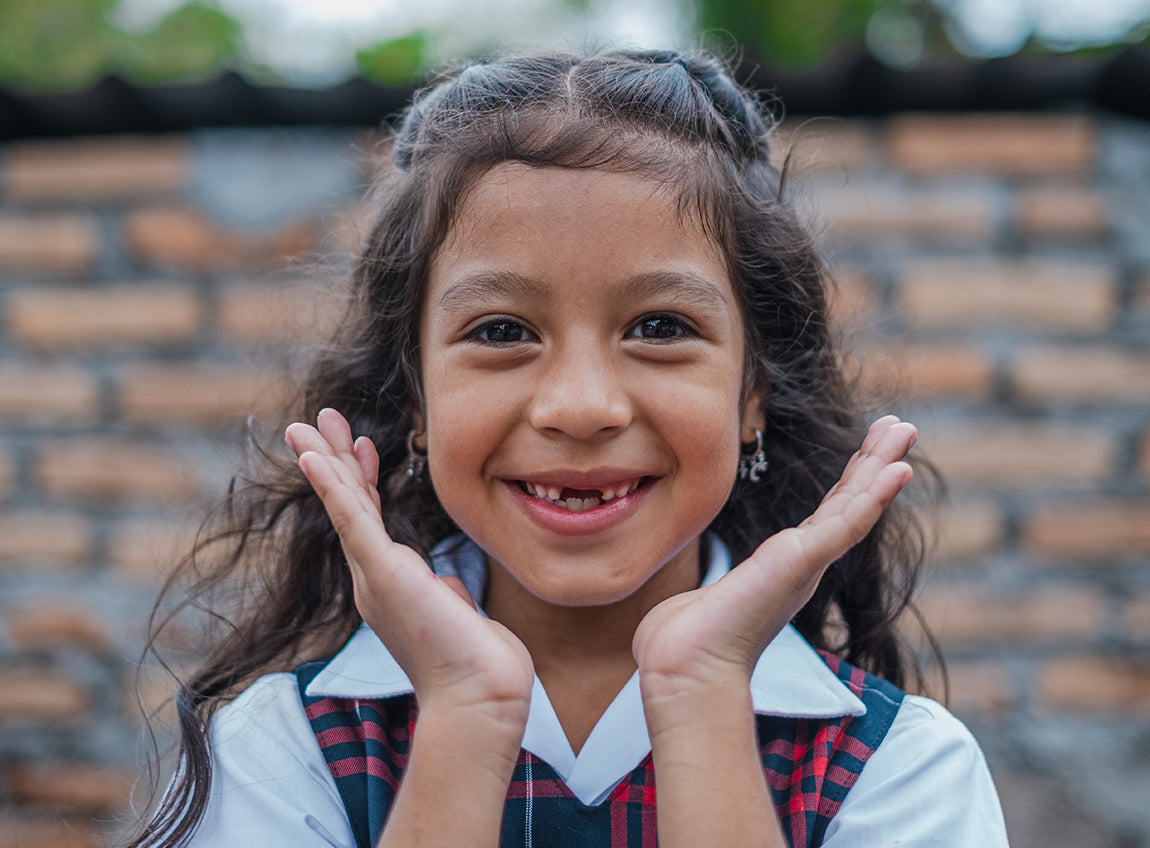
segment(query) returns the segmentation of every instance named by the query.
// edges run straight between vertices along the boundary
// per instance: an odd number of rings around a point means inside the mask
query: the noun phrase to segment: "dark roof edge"
[[[1022,56],[907,71],[891,70],[868,56],[803,73],[776,73],[761,67],[751,73],[746,83],[777,96],[789,116],[822,115],[869,118],[905,111],[1053,111],[1069,109],[1097,109],[1150,120],[1150,46],[1132,46],[1102,59]],[[359,77],[322,90],[257,85],[230,71],[200,82],[150,86],[138,85],[113,75],[81,92],[58,94],[32,94],[0,89],[0,140],[77,135],[180,132],[198,128],[241,126],[324,126],[373,127],[401,110],[412,94],[411,87],[379,85]]]

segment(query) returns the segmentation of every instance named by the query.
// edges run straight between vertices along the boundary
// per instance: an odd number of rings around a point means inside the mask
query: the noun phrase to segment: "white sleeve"
[[[297,846],[355,848],[355,842],[341,798],[306,717],[293,674],[273,674],[261,678],[213,717],[210,730],[213,760],[213,771],[208,805],[189,845],[198,848],[242,845],[246,848]]]
[[[908,848],[1007,848],[1007,835],[997,794],[980,748],[966,727],[936,702],[920,697],[907,695],[885,739],[870,758],[825,833],[824,848],[877,848],[896,845]]]

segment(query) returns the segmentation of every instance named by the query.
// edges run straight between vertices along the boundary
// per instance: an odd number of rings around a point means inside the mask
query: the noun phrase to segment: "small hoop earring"
[[[738,476],[740,480],[745,479],[752,483],[756,483],[760,481],[762,475],[767,471],[769,464],[766,459],[763,443],[763,435],[761,431],[754,429],[755,441],[753,446],[748,448],[745,444],[741,450],[738,465]]]
[[[405,471],[405,475],[409,480],[415,480],[422,476],[426,468],[427,460],[427,451],[417,448],[414,441],[418,434],[414,429],[409,432],[406,442],[408,453],[408,457]]]

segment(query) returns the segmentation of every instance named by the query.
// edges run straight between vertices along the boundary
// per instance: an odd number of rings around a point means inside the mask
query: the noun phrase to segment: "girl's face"
[[[484,549],[491,565],[491,586],[556,605],[587,606],[618,602],[644,592],[666,596],[698,585],[698,537],[722,507],[734,482],[740,441],[753,439],[751,427],[761,425],[756,401],[741,409],[745,337],[736,296],[719,248],[651,181],[634,175],[505,163],[486,173],[467,197],[447,239],[433,260],[421,323],[421,354],[430,474],[439,500],[457,525]]]

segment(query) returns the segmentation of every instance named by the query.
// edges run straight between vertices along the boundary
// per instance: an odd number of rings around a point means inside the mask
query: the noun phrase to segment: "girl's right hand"
[[[347,420],[333,409],[324,409],[318,415],[316,428],[299,422],[287,427],[286,440],[298,457],[299,466],[322,502],[342,544],[353,581],[356,605],[363,619],[381,639],[412,682],[420,708],[420,722],[429,716],[443,717],[445,724],[456,718],[478,732],[481,727],[491,743],[503,738],[513,761],[517,755],[527,717],[534,676],[532,661],[524,645],[504,626],[479,614],[463,585],[455,578],[437,578],[417,551],[392,541],[383,525],[377,488],[379,461],[374,445],[365,436],[354,441]]]

